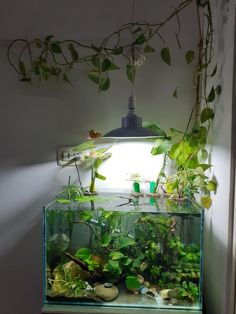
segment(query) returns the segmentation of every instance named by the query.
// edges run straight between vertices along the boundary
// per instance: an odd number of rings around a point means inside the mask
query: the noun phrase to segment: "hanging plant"
[[[125,24],[105,38],[98,44],[85,44],[79,41],[67,39],[59,40],[50,35],[43,39],[36,38],[32,40],[18,39],[11,42],[8,48],[7,55],[10,64],[19,76],[20,82],[39,83],[54,78],[72,84],[69,76],[71,71],[81,64],[86,64],[88,68],[88,79],[97,86],[99,91],[106,91],[111,87],[110,72],[120,70],[119,62],[121,57],[126,60],[125,72],[129,81],[134,85],[136,70],[143,63],[144,55],[157,52],[152,45],[152,41],[155,37],[159,38],[161,45],[157,51],[162,59],[168,66],[172,65],[171,52],[162,34],[162,28],[175,18],[177,25],[175,35],[177,46],[182,49],[181,42],[179,37],[181,28],[180,13],[195,2],[197,10],[197,19],[199,34],[198,51],[189,50],[183,53],[187,64],[195,63],[193,78],[193,86],[195,90],[195,100],[184,132],[172,128],[167,132],[162,131],[163,139],[158,139],[155,143],[151,153],[155,155],[163,154],[164,162],[156,181],[156,190],[160,189],[174,197],[189,197],[194,198],[196,194],[204,192],[201,198],[201,205],[208,209],[211,205],[210,192],[216,192],[217,185],[215,181],[207,175],[207,171],[213,166],[207,162],[208,154],[206,147],[207,138],[214,116],[214,110],[213,105],[216,98],[221,92],[221,85],[213,85],[208,89],[211,79],[217,75],[217,65],[212,66],[213,52],[213,28],[210,1],[192,0],[185,0],[180,2],[164,20],[158,23],[138,22],[132,22]],[[170,176],[166,174],[166,164],[169,159],[176,165],[176,173]],[[159,126],[150,122],[146,127],[160,130]],[[178,98],[179,85],[173,92],[173,97]],[[201,16],[206,26],[203,31]],[[130,37],[130,43],[125,39]]]

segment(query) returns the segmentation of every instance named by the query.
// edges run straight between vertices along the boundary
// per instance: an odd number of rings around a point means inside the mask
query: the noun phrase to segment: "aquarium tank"
[[[154,309],[158,311],[170,309],[180,313],[201,313],[202,307],[202,272],[203,210],[195,203],[188,199],[182,200],[175,200],[164,197],[155,197],[144,195],[135,196],[128,193],[105,193],[101,195],[79,195],[73,200],[56,198],[44,208],[44,303],[48,305],[55,305],[96,308],[100,307],[104,309],[109,308],[115,311],[115,308]]]

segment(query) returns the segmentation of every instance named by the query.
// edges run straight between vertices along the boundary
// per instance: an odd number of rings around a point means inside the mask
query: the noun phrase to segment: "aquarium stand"
[[[164,309],[142,308],[115,307],[87,306],[79,306],[67,305],[63,305],[59,304],[61,305],[45,305],[43,306],[41,314],[128,314],[143,314],[144,312],[147,314],[202,314],[202,311],[198,310],[180,309]]]

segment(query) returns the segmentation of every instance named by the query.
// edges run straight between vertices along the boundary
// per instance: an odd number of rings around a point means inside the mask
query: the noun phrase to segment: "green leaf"
[[[179,155],[181,152],[179,143],[175,143],[177,144],[173,144],[170,150],[169,155],[170,159],[176,159]]]
[[[19,69],[20,71],[23,76],[26,76],[26,71],[24,62],[20,60],[18,64]]]
[[[114,275],[118,275],[121,274],[121,270],[119,266],[119,262],[115,260],[116,261],[112,260],[109,260],[107,264],[107,269],[110,273]]]
[[[43,47],[42,43],[40,39],[36,38],[34,42],[34,44],[37,46],[35,47],[42,48]]]
[[[55,35],[50,35],[46,36],[44,42],[46,46],[51,40],[54,36]]]
[[[103,60],[102,65],[102,72],[104,72],[110,69],[111,65],[112,64],[110,60],[106,58],[106,59]]]
[[[111,53],[114,55],[118,55],[122,54],[123,50],[123,47],[121,46],[119,47],[118,47],[114,49],[113,49]]]
[[[212,72],[210,76],[212,77],[215,76],[215,75],[217,71],[217,65],[216,65]]]
[[[167,153],[169,148],[169,142],[167,141],[165,141],[161,139],[157,139],[155,142],[154,146],[151,151],[152,156],[153,155],[157,155]]]
[[[93,217],[93,212],[90,210],[84,210],[80,211],[80,218],[86,221],[91,220]]]
[[[90,149],[94,147],[94,145],[95,141],[93,140],[89,140],[87,141],[82,143],[78,145],[72,149],[75,152],[80,153]]]
[[[99,84],[99,71],[98,73],[97,69],[95,69],[91,70],[88,74],[88,78],[93,82],[97,84]]]
[[[217,87],[215,89],[216,94],[219,95],[220,95],[222,90],[221,85],[217,85]]]
[[[107,90],[108,88],[109,90],[110,84],[110,79],[108,78],[102,78],[99,84],[99,88],[103,91]]]
[[[208,157],[208,151],[205,149],[203,149],[198,152],[198,157],[200,161],[206,161]]]
[[[121,252],[117,251],[119,252],[111,252],[109,255],[109,257],[113,260],[118,260],[125,257],[125,255]]]
[[[211,102],[214,101],[215,97],[215,90],[213,86],[212,87],[209,94],[207,98],[207,102]]]
[[[84,261],[88,260],[91,256],[91,252],[90,249],[85,247],[86,248],[80,248],[80,249],[76,251],[75,256],[75,257]]]
[[[96,178],[104,181],[105,179],[106,181],[106,177],[102,175],[97,172],[95,172],[95,176]]]
[[[129,80],[133,83],[135,78],[135,74],[136,70],[135,71],[135,66],[131,64],[127,64],[129,65],[126,65],[126,73]]]
[[[112,239],[112,236],[108,234],[104,234],[102,237],[102,245],[103,247],[107,247],[110,243]]]
[[[51,44],[51,50],[55,53],[62,53],[62,50],[59,44],[55,42]]]
[[[72,57],[73,62],[78,62],[79,58],[79,55],[73,44],[74,43],[69,43],[68,46],[68,48],[71,54],[71,59]]]
[[[214,181],[210,180],[209,182],[208,180],[207,189],[207,190],[211,191],[216,192],[217,188],[217,183]]]
[[[91,62],[95,67],[99,69],[100,67],[100,58],[98,54],[94,55],[91,57]]]
[[[145,121],[143,123],[143,127],[147,128],[155,132],[161,136],[166,137],[167,137],[167,134],[165,132],[160,126],[157,122],[153,122]]]
[[[146,42],[147,39],[146,38],[144,35],[145,34],[140,34],[136,39],[134,42],[134,44],[138,45],[142,45],[145,41]]]
[[[201,203],[202,207],[207,208],[205,209],[209,209],[210,208],[212,204],[212,200],[210,196],[202,196],[201,199]]]
[[[161,57],[163,61],[169,65],[171,65],[171,60],[170,51],[168,47],[166,47],[162,49],[161,52]]]
[[[144,48],[144,52],[147,53],[155,52],[155,49],[148,44],[146,44]]]
[[[137,277],[133,276],[127,276],[125,280],[126,287],[130,290],[134,290],[139,288],[141,285],[141,284]]]
[[[203,171],[205,171],[212,167],[212,165],[210,164],[199,164],[198,168],[199,167],[203,169]]]
[[[62,198],[60,198],[56,199],[57,202],[63,204],[67,204],[71,202],[70,200]]]
[[[189,64],[193,62],[194,58],[194,51],[192,50],[190,50],[186,52],[185,57],[187,64]]]
[[[136,242],[135,241],[133,238],[126,236],[120,236],[118,239],[119,243],[118,244],[119,249],[133,245],[135,245]]]
[[[211,119],[212,121],[214,118],[214,111],[210,108],[204,108],[201,113],[201,123],[203,123]]]
[[[120,68],[120,67],[113,63],[111,63],[111,65],[109,69],[110,70],[119,70]]]
[[[207,128],[203,126],[201,126],[198,133],[198,137],[199,143],[204,144],[206,143],[207,132]]]

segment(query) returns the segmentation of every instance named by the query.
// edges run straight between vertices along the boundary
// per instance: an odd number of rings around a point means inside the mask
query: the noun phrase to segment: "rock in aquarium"
[[[102,284],[95,286],[94,291],[96,295],[97,296],[103,300],[106,301],[110,301],[116,298],[117,297],[119,292],[117,287],[116,287],[110,283],[104,283],[106,284]]]

